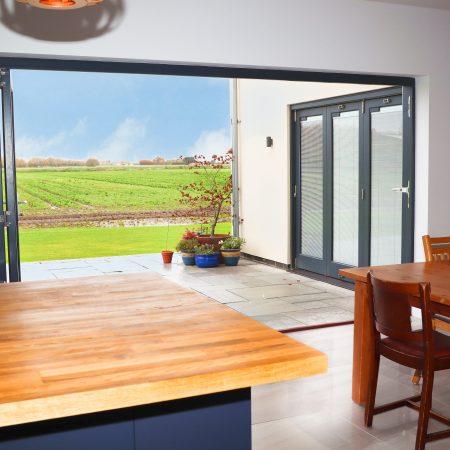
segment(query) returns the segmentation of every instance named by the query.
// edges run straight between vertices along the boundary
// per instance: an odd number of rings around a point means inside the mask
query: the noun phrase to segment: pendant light
[[[98,4],[104,0],[16,0],[17,2],[31,5],[32,6],[46,9],[59,10],[69,10],[81,8],[86,6],[90,6]]]

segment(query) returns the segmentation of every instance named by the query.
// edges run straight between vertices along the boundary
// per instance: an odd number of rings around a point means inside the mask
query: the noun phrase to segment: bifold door
[[[410,261],[412,257],[412,160],[413,156],[411,140],[403,137],[412,131],[410,106],[411,100],[407,100],[408,110],[404,109],[405,96],[398,88],[372,92],[368,98],[355,96],[333,99],[333,103],[327,104],[324,100],[317,104],[298,105],[294,106],[294,158],[295,170],[293,179],[294,207],[294,253],[296,267],[337,278],[339,268],[365,265],[390,264]]]
[[[2,208],[0,215],[0,224],[3,229],[0,235],[0,282],[12,281],[20,281],[20,265],[19,246],[18,223],[18,206],[16,180],[14,126],[13,94],[10,71],[5,69],[0,69],[1,102],[2,108],[2,143],[1,154],[2,164],[0,178],[1,193],[3,201]]]

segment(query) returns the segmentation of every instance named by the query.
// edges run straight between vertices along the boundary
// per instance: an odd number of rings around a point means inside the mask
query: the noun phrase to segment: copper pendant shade
[[[28,4],[32,6],[46,9],[61,10],[66,10],[82,8],[82,7],[95,5],[100,3],[104,0],[15,0],[21,3]]]

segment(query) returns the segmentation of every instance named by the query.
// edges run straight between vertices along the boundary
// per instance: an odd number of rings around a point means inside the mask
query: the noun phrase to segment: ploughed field
[[[84,167],[28,169],[17,169],[17,180],[19,200],[25,200],[29,203],[20,205],[21,228],[99,226],[104,227],[122,225],[128,226],[141,225],[151,225],[167,223],[167,218],[171,217],[173,221],[181,223],[189,222],[189,218],[195,213],[178,204],[182,187],[194,181],[197,177],[187,166],[126,166],[124,167],[101,167],[88,169]],[[219,175],[225,177],[229,175],[229,170],[223,170]]]
[[[185,228],[197,229],[198,222],[192,220],[195,213],[179,204],[180,189],[198,178],[187,166],[125,166],[88,168],[84,167],[31,169],[19,168],[17,172],[18,198],[29,203],[19,205],[20,213],[19,229],[21,262],[127,255],[145,253],[157,253],[166,248],[174,250]],[[230,211],[226,211],[217,229],[218,233],[229,233],[231,229],[230,222]],[[223,170],[219,176],[229,177],[229,170]],[[170,217],[170,227],[166,227]]]

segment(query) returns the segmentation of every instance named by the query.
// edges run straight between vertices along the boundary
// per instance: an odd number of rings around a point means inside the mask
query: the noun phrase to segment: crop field
[[[159,252],[166,246],[167,227],[163,226],[170,217],[168,247],[173,250],[185,227],[196,229],[198,224],[184,225],[189,222],[189,211],[185,209],[185,218],[175,216],[183,209],[179,202],[181,188],[199,177],[186,166],[168,166],[144,167],[140,166],[106,167],[90,168],[83,167],[31,169],[26,167],[17,169],[18,200],[26,200],[28,204],[21,204],[19,225],[21,258],[23,262],[147,253]],[[226,211],[217,232],[230,232],[229,215]],[[229,170],[224,170],[218,175],[225,178],[230,174]]]
[[[179,209],[180,189],[185,185],[193,181],[196,177],[192,170],[184,166],[132,167],[88,168],[47,169],[17,169],[17,181],[19,200],[26,200],[28,204],[20,206],[20,210],[23,215],[42,215],[103,212],[164,211]],[[228,170],[224,170],[220,175],[224,177],[230,174]]]

